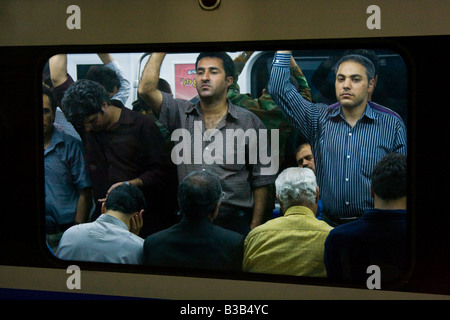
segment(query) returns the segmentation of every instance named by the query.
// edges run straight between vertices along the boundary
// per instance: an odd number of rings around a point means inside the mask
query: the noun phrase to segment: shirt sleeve
[[[114,71],[117,75],[119,79],[120,83],[120,87],[117,93],[111,98],[114,99],[119,100],[125,105],[130,93],[130,87],[131,89],[130,82],[125,78],[124,78],[122,69],[121,68],[117,61],[113,61],[105,65],[108,68]]]
[[[188,101],[180,102],[182,100],[174,99],[172,95],[161,91],[163,98],[161,106],[161,109],[157,118],[169,131],[169,132],[173,132],[175,129],[180,128],[181,124],[181,120],[180,113],[185,111],[187,107]]]
[[[141,147],[139,152],[141,152],[143,161],[145,165],[144,172],[139,177],[142,181],[146,190],[152,192],[159,192],[167,187],[173,187],[176,182],[176,168],[170,158],[169,152],[161,133],[156,124],[152,121],[150,117],[142,116],[143,123],[140,126],[139,138]]]
[[[256,164],[251,165],[251,171],[250,184],[252,188],[268,185],[274,183],[279,167],[279,147],[277,144],[280,140],[273,136],[274,132],[273,130],[267,130],[261,120],[255,116],[253,116],[254,125],[253,128],[257,131],[258,143],[257,150],[250,151],[250,154],[255,151],[258,155],[258,160]],[[274,146],[272,143],[273,140]]]
[[[65,92],[74,82],[73,78],[69,75],[71,74],[67,74],[67,78],[65,82],[58,86],[54,87],[51,88],[53,95],[57,102],[57,106],[61,106],[61,102]]]
[[[290,81],[290,54],[283,54],[277,53],[274,58],[268,86],[270,94],[273,99],[281,109],[286,118],[293,127],[299,130],[302,135],[308,142],[312,143],[316,134],[318,125],[319,116],[329,107],[323,104],[315,104],[303,98]]]
[[[71,173],[73,178],[73,182],[77,189],[81,190],[88,187],[91,187],[91,181],[90,177],[89,172],[85,158],[83,146],[80,140],[73,138],[70,144],[70,156],[69,161]]]

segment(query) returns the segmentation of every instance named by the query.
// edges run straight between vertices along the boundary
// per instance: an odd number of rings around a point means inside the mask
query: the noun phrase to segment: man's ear
[[[219,211],[220,206],[220,202],[219,200],[216,204],[212,213],[207,216],[211,219],[209,220],[213,221],[217,216]]]
[[[102,110],[105,111],[109,106],[107,102],[105,102],[107,101],[103,102],[102,106]]]
[[[368,86],[368,91],[369,93],[373,93],[376,85],[376,79],[374,78],[370,80],[369,79]]]
[[[234,81],[234,77],[230,76],[228,76],[227,78],[226,76],[226,80],[227,88],[228,88],[232,85]]]

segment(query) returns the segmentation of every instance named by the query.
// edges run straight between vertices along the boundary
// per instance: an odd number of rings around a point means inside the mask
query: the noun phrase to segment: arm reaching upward
[[[152,53],[143,71],[142,76],[139,82],[138,91],[139,95],[147,106],[150,107],[155,114],[158,115],[160,111],[162,102],[162,95],[158,87],[159,76],[162,63],[165,57],[165,53],[158,53],[154,52],[156,53]]]
[[[50,75],[53,86],[56,87],[62,84],[68,79],[67,70],[67,55],[65,54],[60,54],[53,56],[49,59],[49,63]]]

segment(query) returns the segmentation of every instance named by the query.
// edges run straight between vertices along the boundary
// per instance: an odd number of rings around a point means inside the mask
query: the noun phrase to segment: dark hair
[[[225,71],[226,77],[231,76],[235,79],[237,79],[236,75],[236,71],[234,62],[229,55],[225,52],[203,52],[198,55],[195,65],[196,70],[197,69],[198,63],[201,59],[207,57],[218,58],[222,60],[223,62],[223,66]]]
[[[340,65],[345,62],[350,61],[355,62],[360,64],[366,69],[366,73],[369,81],[375,77],[375,67],[371,60],[361,55],[355,54],[349,54],[351,55],[346,55],[341,58],[337,63],[335,66],[335,73],[337,73],[337,71]]]
[[[84,118],[91,115],[99,113],[103,113],[102,108],[103,103],[105,102],[109,103],[110,98],[103,86],[96,82],[85,79],[81,79],[72,84],[66,91],[61,102],[61,108],[67,120],[75,126],[79,126],[83,125]]]
[[[372,190],[376,195],[385,200],[392,200],[404,197],[407,193],[407,158],[405,155],[397,153],[391,153],[387,155],[377,163],[373,170],[371,178],[372,182]]]
[[[104,86],[107,92],[110,93],[114,92],[114,86],[118,89],[120,88],[120,80],[116,73],[111,69],[110,69],[105,66],[92,66],[86,74],[85,78],[99,83]]]
[[[52,110],[53,114],[57,113],[56,112],[57,104],[53,94],[51,90],[47,85],[43,84],[42,85],[42,91],[43,95],[44,95],[48,96]]]
[[[379,65],[380,65],[378,56],[376,54],[373,50],[361,49],[357,49],[352,51],[347,51],[344,55],[354,54],[363,56],[367,58],[373,63],[375,70],[375,76],[378,75],[379,71]]]
[[[171,94],[172,94],[172,91],[170,85],[165,79],[161,78],[159,78],[157,89],[163,92],[165,92]]]
[[[203,217],[208,215],[213,212],[215,206],[221,198],[222,193],[222,189],[218,175],[210,171],[203,170],[201,171],[194,171],[185,177],[178,187],[178,199],[181,211],[184,215],[192,217]]]
[[[127,214],[132,214],[138,212],[146,207],[146,201],[142,192],[138,187],[130,185],[121,184],[112,190],[107,197],[105,202],[105,206],[107,210],[112,210]]]

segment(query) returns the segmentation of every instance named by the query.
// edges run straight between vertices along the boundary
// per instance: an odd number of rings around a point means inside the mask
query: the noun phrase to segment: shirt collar
[[[53,129],[52,137],[50,143],[50,145],[45,149],[44,154],[44,155],[51,151],[60,143],[64,143],[64,140],[61,131],[55,127]]]
[[[229,115],[233,117],[235,119],[239,119],[239,117],[236,108],[238,107],[231,103],[229,99],[227,99],[228,104],[228,108],[227,115]],[[197,104],[192,104],[186,109],[185,113],[188,114],[195,112],[199,115],[201,114],[201,109],[200,102],[195,103]]]
[[[308,216],[315,217],[315,215],[312,210],[304,206],[294,206],[287,209],[284,215],[285,217],[291,215],[303,215]]]
[[[342,112],[342,107],[339,102],[334,104],[329,106],[329,109],[331,109],[330,113],[330,117],[335,117],[339,115],[341,115],[343,118],[344,116]],[[371,106],[369,102],[366,105],[365,111],[363,113],[361,117],[362,118],[365,116],[373,120],[374,120],[377,118],[376,114]]]
[[[111,215],[107,214],[101,214],[97,219],[96,221],[101,222],[109,223],[126,230],[129,231],[129,230],[125,223],[121,220]]]

